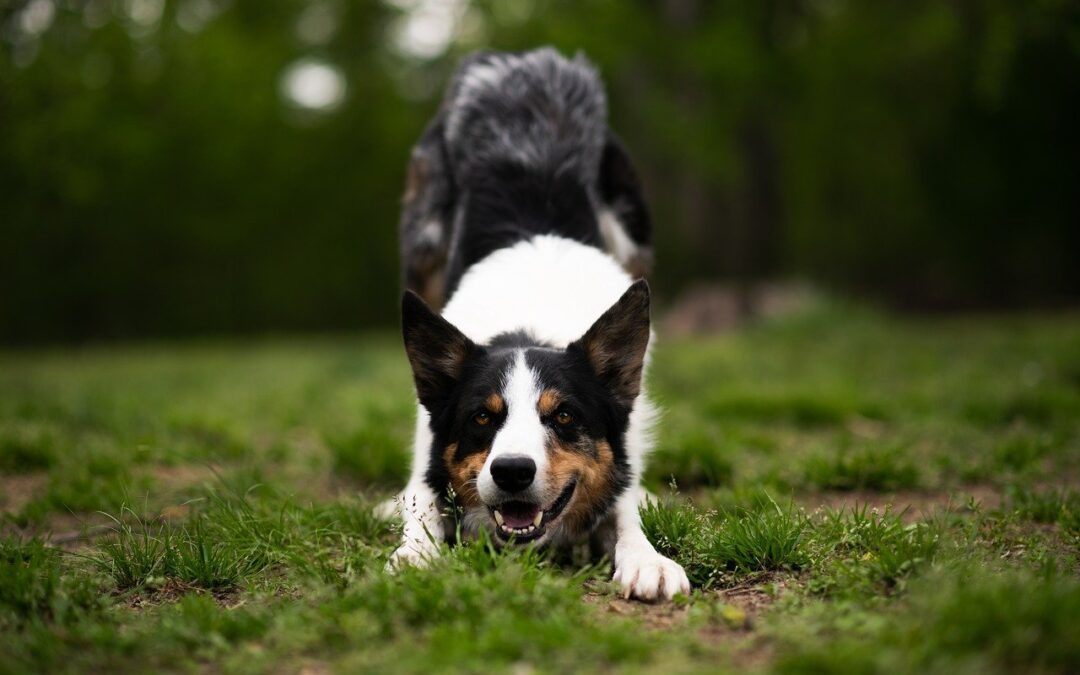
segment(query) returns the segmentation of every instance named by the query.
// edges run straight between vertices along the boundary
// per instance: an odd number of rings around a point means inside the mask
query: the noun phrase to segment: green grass
[[[642,509],[643,525],[658,548],[685,566],[695,591],[677,604],[652,606],[623,601],[609,581],[609,564],[530,550],[496,551],[483,540],[450,550],[433,568],[390,575],[384,569],[396,542],[396,525],[375,518],[373,507],[404,482],[414,403],[405,359],[395,335],[144,345],[0,354],[0,673],[177,671],[578,672],[669,672],[1066,673],[1080,663],[1074,636],[1080,597],[1080,317],[1065,315],[906,320],[824,302],[805,312],[718,337],[658,344],[649,388],[665,410],[647,480],[660,501]]]

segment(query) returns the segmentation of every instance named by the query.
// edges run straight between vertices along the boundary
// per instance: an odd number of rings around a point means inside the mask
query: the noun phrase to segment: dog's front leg
[[[434,491],[423,481],[411,481],[401,496],[400,512],[403,518],[403,531],[402,542],[392,555],[390,562],[390,567],[397,567],[405,564],[423,566],[439,555],[439,543],[444,540],[444,527]]]
[[[439,555],[439,544],[445,540],[445,531],[442,517],[435,492],[428,484],[425,479],[432,439],[427,412],[421,408],[417,415],[411,477],[407,486],[400,496],[399,512],[403,520],[403,533],[402,542],[392,555],[389,566],[394,567],[404,564],[423,565]]]
[[[641,500],[641,486],[634,486],[619,497],[615,507],[614,581],[620,583],[625,598],[632,597],[647,601],[671,599],[676,593],[690,594],[690,586],[687,576],[680,565],[657,552],[642,531],[638,507]]]

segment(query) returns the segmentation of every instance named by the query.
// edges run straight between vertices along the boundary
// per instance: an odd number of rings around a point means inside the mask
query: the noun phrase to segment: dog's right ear
[[[461,376],[465,363],[479,349],[474,343],[452,324],[436,313],[416,294],[407,290],[402,297],[402,328],[405,347],[412,368],[417,395],[421,404],[434,416],[441,410]]]

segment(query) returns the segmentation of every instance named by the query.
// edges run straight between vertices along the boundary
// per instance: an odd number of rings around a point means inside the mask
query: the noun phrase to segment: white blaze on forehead
[[[547,462],[546,444],[547,432],[540,419],[536,404],[541,393],[536,373],[527,365],[523,349],[515,354],[514,360],[503,381],[502,395],[507,407],[507,418],[495,436],[489,456],[479,478],[478,485],[482,494],[492,494],[497,490],[490,475],[490,466],[493,460],[499,456],[518,455],[528,456],[535,461],[537,468],[536,481],[541,488],[546,476]]]
[[[516,355],[514,362],[504,381],[503,396],[507,406],[507,418],[493,441],[492,456],[503,454],[520,454],[529,456],[535,460],[539,469],[546,464],[546,430],[540,420],[536,405],[540,395],[540,388],[536,374],[526,363],[524,350],[519,350]]]

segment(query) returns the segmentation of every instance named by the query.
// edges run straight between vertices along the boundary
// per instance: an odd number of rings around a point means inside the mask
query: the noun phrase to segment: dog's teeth
[[[502,514],[498,510],[494,510],[494,517],[497,524],[501,526],[505,523]]]
[[[543,518],[544,511],[538,511],[533,521],[533,527],[539,527]]]

